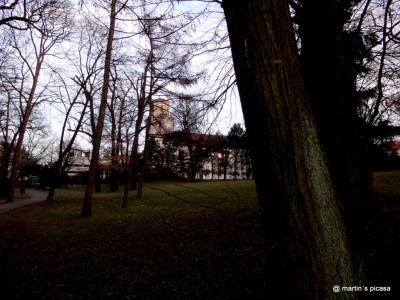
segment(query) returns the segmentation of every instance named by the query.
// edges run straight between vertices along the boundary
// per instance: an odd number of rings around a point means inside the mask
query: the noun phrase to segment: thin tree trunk
[[[146,104],[150,103],[152,105],[151,101],[147,101],[146,93],[147,83],[147,77],[149,72],[151,72],[151,66],[153,53],[152,50],[152,43],[151,45],[151,50],[148,55],[148,59],[142,75],[140,89],[139,86],[137,90],[138,102],[138,112],[136,121],[135,126],[135,131],[134,138],[129,161],[127,177],[126,176],[125,182],[123,200],[122,207],[127,208],[129,204],[129,191],[133,189],[137,179],[133,176],[135,170],[134,166],[136,163],[138,156],[139,135],[142,129],[142,122],[143,122]],[[150,108],[150,114],[148,118],[148,125],[152,120],[151,112],[154,110]],[[147,131],[146,129],[146,139],[147,137]]]
[[[76,128],[72,136],[65,149],[63,151],[62,149],[64,142],[64,137],[67,125],[68,119],[72,110],[74,104],[78,97],[80,93],[81,89],[80,89],[72,104],[68,109],[63,124],[62,131],[60,139],[59,152],[58,158],[54,166],[50,184],[50,189],[46,201],[54,201],[54,195],[58,179],[59,179],[61,166],[63,161],[66,156],[71,150],[76,138],[83,121],[84,116],[89,102],[92,98],[87,98]]]
[[[150,117],[149,117],[147,121],[146,131],[145,136],[145,145],[144,145],[142,161],[139,179],[136,198],[138,200],[142,199],[143,195],[143,189],[144,179],[146,167],[148,152],[148,142],[150,130],[151,122],[152,121]]]
[[[333,286],[354,286],[355,279],[346,232],[340,208],[317,133],[315,122],[304,84],[287,2],[279,0],[260,1],[254,0],[224,0],[223,5],[230,38],[234,64],[243,111],[254,161],[257,192],[265,226],[266,250],[265,284],[273,299],[337,299],[338,295],[333,292]],[[351,299],[356,297],[356,293],[340,293],[341,299]]]
[[[5,125],[4,134],[2,138],[3,140],[2,148],[0,177],[0,197],[6,197],[7,195],[9,183],[8,177],[8,173],[13,150],[17,137],[17,133],[15,133],[9,142],[10,137],[9,134],[10,130],[11,116],[11,109],[10,111],[11,103],[11,97],[8,97],[5,120]]]
[[[8,191],[9,182],[8,181],[8,170],[10,163],[12,149],[8,144],[7,146],[3,146],[3,151],[0,174],[0,197],[2,198],[6,196]]]
[[[109,106],[110,117],[111,127],[111,159],[110,182],[110,191],[115,193],[118,189],[118,170],[117,172],[118,166],[118,149],[119,145],[117,137],[117,128],[115,112],[116,96],[116,83],[117,79],[113,75],[112,85],[111,102]]]
[[[105,117],[110,77],[110,71],[112,54],[112,50],[115,30],[116,14],[116,0],[112,0],[111,3],[110,21],[107,44],[104,71],[103,85],[102,88],[101,99],[96,127],[93,136],[93,142],[92,155],[89,168],[86,189],[81,213],[81,217],[90,216],[92,215],[93,196],[94,185],[95,187],[96,173],[98,168],[99,156]]]
[[[60,160],[58,160],[54,166],[54,170],[52,176],[50,180],[50,187],[49,192],[47,196],[46,201],[54,201],[54,198],[55,190],[57,186],[57,181],[60,174],[60,170],[61,166]]]
[[[135,125],[135,132],[131,152],[129,159],[127,175],[125,179],[124,187],[124,191],[122,207],[127,209],[129,205],[129,192],[131,189],[134,170],[134,164],[136,163],[138,155],[139,135],[141,130],[141,126],[143,121],[145,106],[144,99],[141,99],[138,104],[138,112],[137,119]]]
[[[124,185],[124,192],[122,204],[122,208],[128,208],[129,204],[129,192],[131,189],[133,179],[134,171],[134,164],[136,163],[137,157],[138,140],[139,134],[136,135],[136,132],[135,135],[129,159],[127,174]]]
[[[186,135],[186,139],[188,140],[186,145],[188,149],[189,154],[189,158],[190,176],[190,181],[193,182],[195,181],[196,175],[196,165],[194,155],[194,151],[193,147],[194,147],[191,141],[192,138],[190,133],[188,133],[184,135]]]
[[[15,191],[17,180],[18,170],[20,163],[21,155],[21,151],[27,126],[33,109],[34,98],[39,79],[41,69],[44,59],[44,53],[40,53],[35,67],[33,80],[31,89],[28,98],[25,109],[23,113],[22,121],[19,128],[19,134],[16,145],[14,150],[14,154],[11,166],[10,175],[10,179],[8,183],[9,184],[7,194],[7,202],[11,202],[15,201]]]

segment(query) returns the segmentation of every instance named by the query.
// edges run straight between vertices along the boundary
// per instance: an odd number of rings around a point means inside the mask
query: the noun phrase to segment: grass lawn
[[[262,260],[257,253],[262,247],[262,241],[257,200],[253,181],[215,181],[195,183],[150,183],[145,187],[143,201],[131,200],[129,209],[121,209],[122,193],[103,192],[95,195],[92,218],[79,218],[83,195],[83,188],[57,190],[54,203],[47,202],[17,209],[0,216],[0,299],[218,299],[263,299],[261,274]]]
[[[259,210],[253,181],[215,181],[192,183],[155,182],[146,184],[143,201],[131,200],[129,209],[121,209],[122,193],[103,192],[95,195],[92,218],[79,218],[84,192],[83,188],[58,189],[55,202],[46,202],[16,209],[0,216],[0,299],[53,299],[211,299],[268,299],[262,282],[263,250]],[[400,283],[398,273],[400,266],[400,172],[383,172],[374,174],[375,197],[380,207],[368,217],[365,230],[365,254],[362,258],[366,274],[363,286],[391,286],[391,293],[359,293],[360,299],[399,299]]]
[[[375,186],[377,200],[379,205],[383,210],[395,215],[400,216],[400,171],[389,171],[387,172],[380,172],[374,174],[374,188]]]
[[[390,293],[378,292],[365,294],[365,299],[375,299],[379,300],[384,299],[400,299],[400,275],[399,277],[400,264],[400,171],[374,172],[374,177],[375,199],[378,207],[373,213],[368,216],[365,230],[366,234],[365,255],[363,258],[366,276],[364,285],[369,287],[374,286],[390,286],[392,289]]]

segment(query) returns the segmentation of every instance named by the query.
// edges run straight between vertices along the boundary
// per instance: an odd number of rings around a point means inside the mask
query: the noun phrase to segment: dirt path
[[[13,209],[24,206],[37,203],[40,202],[45,201],[48,193],[45,191],[33,188],[26,188],[24,197],[20,198],[17,198],[14,202],[10,203],[6,203],[6,199],[0,199],[0,215],[5,213]]]

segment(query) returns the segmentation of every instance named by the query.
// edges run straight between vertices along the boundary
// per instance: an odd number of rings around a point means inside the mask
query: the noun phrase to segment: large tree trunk
[[[290,19],[287,1],[275,0],[264,1],[250,0],[224,0],[223,4],[230,37],[234,64],[243,111],[254,161],[257,191],[265,227],[266,245],[267,249],[266,284],[272,297],[295,299],[338,299],[332,289],[334,285],[353,287],[355,280],[345,227],[342,218],[342,214],[330,176],[321,144],[318,137],[314,118],[302,78],[297,48]],[[350,299],[355,297],[356,293],[340,293],[341,299]]]
[[[102,137],[107,102],[110,77],[110,69],[111,63],[113,42],[115,29],[116,15],[116,6],[117,2],[116,0],[112,0],[110,4],[111,9],[110,16],[110,21],[107,44],[104,71],[103,85],[102,88],[101,99],[96,127],[93,136],[93,142],[92,154],[88,174],[87,184],[86,186],[84,200],[81,213],[81,217],[90,216],[92,215],[93,192],[96,181],[96,174],[98,170],[99,155]]]
[[[371,196],[372,182],[371,172],[368,168],[367,151],[368,143],[362,140],[361,123],[357,113],[358,107],[358,100],[356,88],[357,61],[353,54],[356,43],[350,44],[350,39],[356,41],[356,36],[344,33],[344,26],[348,18],[345,7],[337,0],[322,1],[312,0],[305,1],[299,13],[299,31],[301,39],[301,56],[306,83],[313,109],[315,113],[321,140],[325,147],[329,164],[340,200],[345,208],[346,223],[349,230],[351,244],[354,254],[358,254],[360,245],[365,240],[362,228],[363,204],[368,203],[367,199]],[[316,15],[315,10],[316,5],[322,13]],[[324,27],[322,35],[319,27]]]

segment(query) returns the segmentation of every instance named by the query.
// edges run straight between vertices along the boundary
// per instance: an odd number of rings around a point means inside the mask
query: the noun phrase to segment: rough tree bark
[[[266,250],[267,260],[265,283],[270,292],[272,298],[287,299],[337,299],[337,295],[332,291],[333,286],[353,286],[355,281],[354,272],[341,210],[317,133],[314,117],[304,84],[287,1],[275,0],[264,1],[250,0],[226,0],[222,3],[225,14],[229,33],[234,64],[241,101],[255,167],[257,191],[265,227]],[[341,299],[353,299],[356,293],[340,293]]]
[[[312,0],[304,1],[299,10],[299,32],[301,39],[301,57],[306,84],[315,115],[321,140],[326,150],[328,161],[341,203],[344,205],[346,222],[349,231],[351,244],[354,256],[358,255],[365,236],[362,224],[363,216],[363,207],[369,203],[367,199],[371,197],[372,183],[372,174],[368,167],[369,163],[367,159],[367,139],[363,140],[362,124],[358,115],[358,98],[356,85],[357,70],[361,69],[357,63],[358,59],[354,53],[361,53],[357,41],[358,35],[344,32],[344,27],[349,18],[349,12],[353,1],[340,1],[336,0],[322,1]],[[315,7],[324,13],[316,14]],[[321,35],[320,26],[324,28]]]

